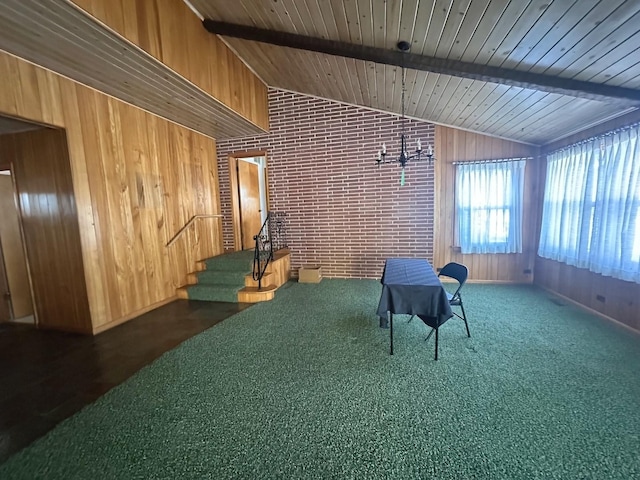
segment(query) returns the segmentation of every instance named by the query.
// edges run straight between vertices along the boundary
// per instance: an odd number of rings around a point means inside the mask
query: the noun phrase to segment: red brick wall
[[[400,119],[396,116],[289,92],[271,89],[269,93],[270,134],[217,142],[224,241],[225,248],[233,248],[228,162],[229,153],[262,150],[267,151],[270,200],[270,210],[287,212],[288,238],[294,275],[300,265],[321,264],[324,277],[375,278],[380,277],[385,257],[426,257],[433,262],[434,188],[434,168],[425,161],[409,164],[406,169],[405,186],[400,186],[400,168],[397,164],[376,166],[375,159],[382,143],[386,142],[388,154],[395,157],[399,152]],[[406,129],[410,149],[414,149],[416,138],[421,138],[423,148],[434,141],[434,125],[406,119]]]

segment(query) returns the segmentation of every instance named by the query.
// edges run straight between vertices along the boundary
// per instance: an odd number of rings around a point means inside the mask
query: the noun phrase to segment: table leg
[[[393,355],[393,313],[389,312],[389,316],[390,336],[390,355]]]

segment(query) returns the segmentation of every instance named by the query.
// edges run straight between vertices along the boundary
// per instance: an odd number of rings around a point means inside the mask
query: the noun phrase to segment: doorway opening
[[[234,250],[242,250],[253,249],[255,245],[254,237],[259,233],[262,225],[267,217],[269,201],[268,202],[267,161],[266,152],[251,152],[249,153],[236,154],[229,157],[231,200],[233,222]]]

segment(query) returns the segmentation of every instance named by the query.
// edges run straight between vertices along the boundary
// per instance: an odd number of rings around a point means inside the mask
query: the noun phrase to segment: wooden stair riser
[[[260,291],[255,287],[246,287],[238,292],[238,301],[242,303],[257,303],[272,300],[278,287],[274,285],[268,285],[267,287],[263,287]]]
[[[266,272],[262,279],[261,285],[269,285],[274,284],[274,273]],[[258,281],[253,279],[253,274],[249,274],[245,276],[245,287],[258,287]]]

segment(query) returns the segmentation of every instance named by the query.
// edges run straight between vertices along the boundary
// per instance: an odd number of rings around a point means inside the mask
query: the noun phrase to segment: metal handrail
[[[274,251],[287,247],[286,232],[286,227],[284,218],[286,214],[282,212],[268,212],[267,216],[258,234],[254,236],[255,245],[254,254],[253,270],[252,274],[253,280],[258,282],[258,290],[262,289],[262,279],[270,262],[274,260]]]
[[[187,229],[196,219],[201,218],[223,218],[223,215],[219,214],[197,214],[192,216],[190,220],[181,228],[167,244],[166,247],[170,247]]]

